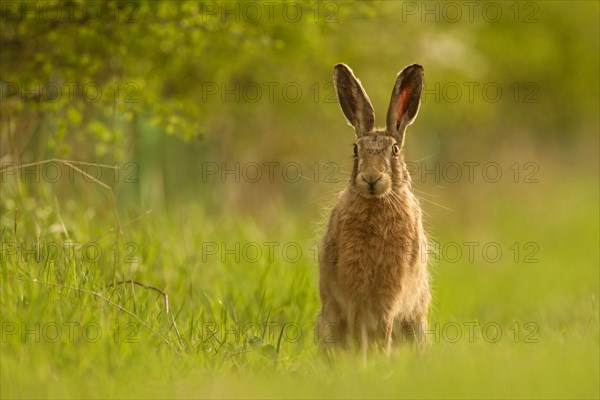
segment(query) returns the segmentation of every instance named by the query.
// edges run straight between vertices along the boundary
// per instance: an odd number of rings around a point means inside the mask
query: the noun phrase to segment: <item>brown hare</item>
[[[332,344],[345,344],[352,347],[358,341],[362,355],[366,361],[368,343],[381,340],[386,353],[390,352],[393,339],[405,334],[416,339],[419,345],[424,343],[431,297],[427,264],[427,245],[419,202],[411,190],[411,181],[401,152],[407,126],[413,122],[418,112],[424,77],[423,68],[415,63],[405,68],[397,75],[388,110],[385,130],[374,128],[374,111],[368,96],[350,68],[342,63],[334,66],[334,82],[341,108],[348,122],[355,128],[354,161],[352,174],[347,186],[341,193],[332,211],[319,253],[321,309],[318,318],[319,339],[326,349]]]

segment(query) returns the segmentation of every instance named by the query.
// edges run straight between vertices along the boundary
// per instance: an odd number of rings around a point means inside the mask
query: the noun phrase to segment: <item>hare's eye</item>
[[[392,153],[394,156],[398,155],[400,150],[399,149],[398,145],[394,144],[392,147]]]
[[[358,149],[356,144],[354,144],[354,146],[353,151],[355,156],[359,155],[358,154]]]

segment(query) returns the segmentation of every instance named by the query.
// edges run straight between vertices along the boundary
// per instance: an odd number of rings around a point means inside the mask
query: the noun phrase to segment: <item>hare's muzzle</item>
[[[364,196],[371,197],[378,197],[386,193],[390,188],[389,176],[383,172],[373,168],[369,168],[368,170],[359,173],[357,177],[356,184]]]

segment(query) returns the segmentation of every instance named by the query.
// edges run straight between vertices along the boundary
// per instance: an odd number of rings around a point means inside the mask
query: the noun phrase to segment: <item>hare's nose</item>
[[[362,178],[368,184],[371,189],[373,189],[376,183],[381,179],[382,175],[380,174],[364,174],[363,173]]]

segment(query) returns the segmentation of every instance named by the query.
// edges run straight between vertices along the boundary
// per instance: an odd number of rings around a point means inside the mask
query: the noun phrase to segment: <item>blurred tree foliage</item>
[[[282,5],[270,11],[280,13],[270,18],[266,9],[256,3],[248,10],[244,4],[188,1],[62,1],[3,1],[1,22],[2,130],[13,136],[13,140],[2,144],[24,143],[35,131],[43,136],[47,154],[68,154],[75,150],[82,156],[81,151],[92,144],[96,155],[103,155],[110,147],[120,159],[124,133],[133,128],[130,122],[139,116],[150,119],[161,131],[188,139],[202,135],[206,117],[215,111],[202,102],[203,92],[212,89],[212,82],[225,82],[233,88],[236,82],[256,81],[259,76],[269,73],[272,82],[278,79],[277,72],[271,69],[273,61],[297,57],[318,50],[318,38],[328,24],[315,24],[312,16],[320,7],[306,3],[295,3],[287,12],[290,16],[282,19]],[[13,151],[12,157],[17,157],[22,148],[11,146],[2,153]],[[296,21],[296,12],[305,16]]]
[[[216,89],[211,83],[223,83],[227,89],[249,82],[287,82],[330,74],[331,64],[342,59],[361,61],[359,73],[386,76],[416,58],[434,73],[440,92],[453,95],[454,87],[444,86],[444,82],[461,82],[461,103],[475,118],[466,122],[462,110],[440,110],[438,116],[445,126],[459,123],[471,129],[480,124],[478,116],[482,112],[490,131],[523,128],[519,110],[528,98],[544,102],[544,116],[533,135],[545,135],[581,126],[581,113],[596,113],[598,90],[598,4],[550,2],[502,5],[502,19],[479,5],[470,10],[455,2],[452,8],[442,2],[428,5],[421,2],[320,2],[242,2],[65,0],[57,1],[3,1],[0,22],[3,153],[17,157],[35,131],[44,145],[43,156],[65,154],[91,148],[98,157],[110,150],[117,159],[122,158],[124,134],[133,130],[132,121],[139,117],[148,118],[164,132],[189,139],[206,133],[207,121],[220,112],[219,118],[236,118],[236,108],[223,112],[222,103],[206,101],[207,91]],[[495,104],[490,110],[479,102],[466,101],[469,88],[463,82],[481,82],[474,87],[476,95],[486,82],[510,83],[515,87],[502,86],[504,96],[513,96],[517,101]],[[281,101],[268,106],[281,108]],[[4,138],[6,132],[13,140]]]

